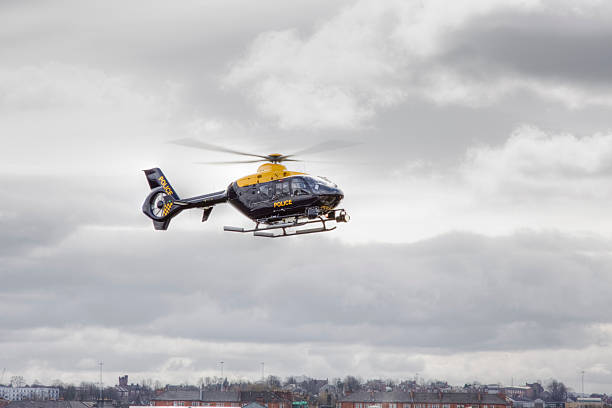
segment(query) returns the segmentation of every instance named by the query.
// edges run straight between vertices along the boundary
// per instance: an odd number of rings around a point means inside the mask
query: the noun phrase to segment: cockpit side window
[[[276,198],[284,197],[290,195],[290,181],[288,180],[283,180],[285,181],[280,181],[276,182],[275,197]]]
[[[308,187],[305,182],[302,178],[293,178],[291,181],[291,188],[292,194],[293,196],[308,195],[310,194]]]
[[[270,183],[262,183],[264,184],[259,184],[259,189],[260,201],[264,201],[270,199],[274,196],[274,186]]]
[[[252,185],[247,189],[246,199],[253,204],[264,202],[272,198],[274,191],[274,186],[270,185],[270,183],[262,183],[260,184]]]

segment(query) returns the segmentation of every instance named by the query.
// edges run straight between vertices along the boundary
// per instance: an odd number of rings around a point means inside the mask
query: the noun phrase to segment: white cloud
[[[229,85],[236,87],[246,87],[262,113],[277,120],[282,128],[311,127],[353,128],[362,125],[376,110],[402,101],[411,87],[419,62],[439,51],[441,35],[464,24],[467,19],[500,8],[529,8],[533,2],[520,2],[510,1],[494,5],[490,2],[429,2],[386,2],[362,1],[345,9],[331,20],[319,26],[311,36],[302,38],[293,30],[263,33],[254,41],[246,57],[234,65],[226,80]]]
[[[348,91],[336,86],[326,86],[306,81],[296,82],[280,82],[274,79],[268,79],[258,85],[256,92],[261,95],[266,95],[258,102],[260,111],[265,114],[278,117],[278,125],[284,129],[303,126],[308,126],[313,128],[326,127],[356,127],[365,119],[373,114],[371,109],[360,105],[353,95]]]
[[[612,189],[609,185],[612,178],[612,134],[597,134],[580,138],[571,134],[546,132],[533,126],[524,126],[516,129],[503,146],[497,147],[480,146],[470,149],[462,171],[463,175],[472,187],[486,193],[495,193],[504,195],[504,190],[514,194],[522,194],[536,200],[540,200],[546,196],[550,198],[573,197],[581,200],[604,199],[610,198]]]
[[[467,72],[439,58],[447,51],[454,32],[460,31],[475,19],[489,14],[506,12],[529,13],[562,9],[569,13],[598,13],[592,7],[577,9],[570,4],[556,6],[535,1],[487,1],[447,2],[441,1],[383,2],[361,1],[347,8],[328,21],[315,27],[314,32],[309,35],[292,30],[266,32],[257,37],[244,58],[234,64],[225,81],[229,86],[244,90],[263,115],[273,120],[282,128],[336,128],[353,129],[367,125],[378,111],[412,98],[440,105],[488,106],[508,97],[525,93],[574,109],[592,106],[612,107],[612,101],[607,90],[575,84],[558,79],[516,73],[510,70],[475,65]]]
[[[435,1],[421,2],[415,1],[398,3],[399,8],[390,12],[397,13],[400,21],[395,29],[394,38],[400,39],[402,44],[408,52],[416,57],[430,57],[444,50],[444,38],[448,33],[460,28],[473,18],[495,12],[512,11],[529,11],[540,7],[541,0],[502,0],[494,1],[480,0],[458,1],[449,2],[434,0]]]
[[[174,171],[170,171],[170,178],[183,189],[186,184],[198,184],[203,178],[194,173],[193,162],[203,160],[201,151],[169,145],[168,141],[184,136],[200,137],[215,142],[222,138],[246,139],[254,131],[239,123],[229,122],[201,111],[186,109],[181,98],[181,86],[170,82],[161,83],[154,88],[144,86],[131,76],[113,73],[83,65],[50,62],[42,64],[0,69],[0,109],[3,119],[0,123],[0,136],[8,141],[0,151],[0,172],[7,174],[56,176],[61,175],[69,177],[65,189],[79,177],[106,177],[114,183],[134,182],[135,188],[127,194],[135,193],[142,180],[140,170],[156,166],[174,164]],[[208,170],[204,188],[217,190],[227,185],[228,175]],[[21,195],[11,197],[15,200],[21,196],[30,201],[26,196],[29,191],[17,183],[11,187]],[[107,193],[113,188],[107,185],[97,191]],[[187,170],[180,167],[185,163],[191,164]],[[144,188],[138,195],[146,193]]]
[[[121,171],[134,163],[134,151],[159,150],[160,142],[166,137],[169,127],[168,120],[176,114],[174,94],[175,88],[169,83],[153,92],[140,89],[128,78],[107,73],[102,70],[78,65],[58,63],[47,63],[0,70],[0,108],[4,118],[0,125],[0,134],[13,140],[0,151],[0,171],[8,173],[31,174],[83,174],[87,172],[91,175]]]
[[[236,64],[225,80],[230,86],[247,88],[262,112],[278,120],[280,126],[284,128],[303,127],[335,127],[340,128],[357,126],[372,114],[372,106],[390,103],[401,96],[401,91],[390,86],[380,86],[381,80],[395,69],[385,56],[385,50],[378,47],[379,28],[367,26],[378,26],[382,22],[368,20],[361,9],[355,14],[327,24],[311,38],[303,39],[293,30],[262,34],[254,42],[245,60]],[[365,25],[354,26],[354,17]],[[383,12],[384,8],[374,7],[374,11]]]
[[[416,90],[422,97],[442,106],[459,104],[475,108],[486,107],[501,100],[506,97],[515,96],[523,93],[536,95],[544,101],[558,103],[567,108],[573,110],[595,106],[599,106],[608,108],[612,107],[612,98],[607,90],[600,90],[573,84],[554,79],[533,78],[507,73],[499,74],[485,78],[474,78],[463,74],[448,67],[434,67],[429,72],[422,75],[421,88]]]
[[[86,108],[106,109],[110,108],[123,111],[130,109],[148,109],[156,107],[159,102],[150,95],[134,92],[126,78],[109,75],[99,70],[86,67],[53,62],[42,65],[23,66],[15,69],[6,69],[0,70],[0,105],[3,111],[19,111],[35,109],[64,109],[68,108],[78,110]]]
[[[347,338],[343,344],[331,344],[311,342],[266,344],[243,342],[194,340],[168,335],[142,334],[97,326],[74,326],[58,329],[23,330],[14,333],[14,337],[4,341],[2,346],[13,351],[6,375],[23,375],[27,381],[40,380],[46,384],[58,379],[65,382],[98,381],[98,361],[104,361],[103,382],[113,384],[119,375],[129,374],[136,383],[148,378],[166,383],[197,382],[199,378],[220,375],[218,361],[224,361],[225,374],[232,380],[244,379],[257,380],[260,374],[260,362],[265,361],[267,373],[283,377],[298,372],[322,378],[342,377],[348,374],[369,378],[376,377],[399,379],[412,378],[416,372],[425,380],[442,379],[457,384],[474,381],[508,383],[510,377],[514,378],[515,383],[556,378],[573,387],[578,386],[576,374],[582,368],[588,372],[587,392],[602,392],[609,383],[612,375],[610,364],[612,353],[608,345],[591,345],[582,349],[564,348],[529,350],[477,351],[451,353],[437,353],[410,347],[383,347],[360,344]],[[517,328],[517,335],[529,336],[529,328]],[[573,336],[570,330],[560,335]],[[11,365],[17,357],[20,364]]]
[[[351,224],[339,231],[340,235],[351,241],[388,240],[403,242],[421,239],[454,230],[471,231],[489,235],[507,234],[520,229],[546,229],[601,234],[607,236],[612,228],[612,220],[607,216],[609,203],[612,199],[612,133],[599,133],[581,137],[568,133],[546,131],[537,127],[526,125],[515,128],[504,144],[493,146],[480,143],[469,148],[460,164],[445,168],[408,162],[402,170],[393,170],[388,178],[366,179],[367,174],[357,182],[348,179],[346,189],[351,192],[346,204],[353,216]],[[377,195],[358,189],[364,184],[377,184]],[[389,214],[391,222],[382,222],[375,214]],[[398,209],[398,202],[405,203],[404,208]]]

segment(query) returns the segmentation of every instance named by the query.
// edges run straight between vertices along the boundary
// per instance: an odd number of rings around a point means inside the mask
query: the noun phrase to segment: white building
[[[28,400],[55,400],[59,399],[59,388],[45,387],[12,387],[0,386],[0,398],[11,401]]]

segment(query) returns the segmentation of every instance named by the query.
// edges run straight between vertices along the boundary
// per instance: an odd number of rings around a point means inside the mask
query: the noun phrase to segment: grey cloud
[[[554,347],[582,347],[592,343],[599,333],[596,324],[609,321],[608,279],[600,274],[610,266],[610,259],[600,243],[588,249],[598,254],[596,259],[584,253],[584,241],[567,240],[561,249],[553,237],[528,234],[495,239],[457,233],[416,244],[347,247],[333,242],[280,243],[272,248],[261,241],[237,241],[181,231],[161,237],[143,232],[107,232],[90,232],[67,242],[33,265],[11,264],[8,283],[2,287],[6,303],[15,305],[3,319],[6,326],[33,327],[46,323],[60,328],[68,321],[78,325],[90,323],[160,334],[170,332],[186,338],[238,341],[246,336],[254,342],[348,341],[359,333],[366,344],[393,345],[409,344],[414,347],[453,349],[504,349]],[[70,248],[83,239],[97,243]],[[584,283],[600,279],[597,289]],[[570,328],[575,335],[557,336]],[[296,258],[295,252],[317,256]],[[26,282],[40,282],[32,289]],[[129,242],[130,252],[120,249]],[[518,331],[530,334],[513,336]]]
[[[83,359],[104,359],[106,366],[144,376],[180,379],[201,371],[210,373],[220,356],[231,363],[235,376],[254,372],[253,361],[269,361],[273,373],[294,373],[301,368],[310,373],[378,373],[382,376],[429,369],[433,356],[456,358],[463,353],[518,353],[535,349],[547,354],[560,349],[577,354],[590,347],[607,347],[610,340],[609,295],[610,242],[597,237],[577,237],[555,233],[522,232],[513,236],[494,238],[456,232],[412,244],[345,245],[328,239],[286,240],[271,246],[269,241],[223,235],[219,232],[170,231],[160,234],[147,229],[80,229],[57,245],[23,263],[17,256],[6,262],[0,294],[1,319],[0,354],[10,371],[38,372],[37,378],[62,373],[81,380],[94,373]]]
[[[220,7],[213,16],[208,5],[204,8],[191,4],[168,13],[161,7],[149,7],[150,17],[136,21],[131,16],[141,13],[139,2],[117,14],[112,7],[94,7],[68,2],[70,13],[61,7],[24,6],[14,2],[6,5],[4,38],[7,66],[35,65],[52,61],[96,67],[105,71],[138,79],[144,89],[154,89],[168,81],[182,84],[178,93],[181,104],[181,114],[187,116],[214,116],[246,124],[254,136],[286,141],[299,137],[322,139],[329,137],[353,137],[386,141],[372,148],[389,159],[390,165],[406,158],[428,157],[437,160],[454,160],[465,147],[475,141],[502,142],[510,130],[519,123],[527,122],[590,133],[608,125],[609,110],[594,108],[580,112],[568,112],[565,108],[548,105],[544,111],[541,103],[526,95],[491,108],[437,107],[419,98],[410,98],[399,107],[381,111],[380,116],[366,128],[355,132],[303,130],[299,132],[279,131],[273,124],[259,118],[254,109],[237,89],[221,88],[221,79],[232,65],[248,48],[248,44],[258,33],[295,27],[304,37],[317,28],[318,23],[332,17],[346,3],[339,3],[336,9],[305,3],[290,11],[275,3],[266,3],[256,19],[243,19],[234,11],[243,7]],[[494,44],[495,34],[478,36],[477,29],[494,31],[508,25],[513,33],[531,29],[530,21],[545,18],[526,14],[488,16],[486,21],[478,20],[446,40],[451,53],[442,63],[461,68],[459,51],[467,43],[482,51],[483,70],[499,66],[503,69],[512,69],[513,61],[521,64],[521,59],[502,60],[511,50]],[[556,35],[555,16],[543,29],[543,35],[552,38]],[[578,32],[577,36],[587,28],[571,30],[589,17],[576,18],[569,26],[569,33]],[[436,61],[425,62],[421,69],[426,73]],[[605,32],[605,24],[598,20],[596,26]],[[498,48],[503,50],[501,57],[492,52]],[[14,21],[28,22],[16,27]],[[18,42],[20,47],[10,46]]]
[[[126,197],[130,196],[129,190],[123,186],[113,186],[112,178],[104,175],[102,168],[99,176],[92,175],[82,180],[78,176],[24,175],[2,174],[0,176],[4,181],[0,187],[0,192],[5,197],[0,208],[0,256],[21,255],[33,249],[59,243],[82,225],[99,225],[113,223],[126,225],[132,218],[133,208],[126,206]]]
[[[448,35],[446,46],[448,51],[441,59],[441,63],[455,67],[468,76],[495,77],[510,73],[595,87],[610,85],[612,60],[612,52],[609,45],[612,40],[612,31],[607,22],[612,11],[603,6],[597,10],[597,14],[583,13],[499,13],[475,19],[463,29]]]
[[[4,30],[0,32],[0,44],[3,43],[8,67],[52,61],[97,66],[110,72],[131,72],[137,76],[164,81],[178,81],[192,87],[215,81],[215,76],[222,72],[230,60],[245,51],[245,43],[265,29],[281,29],[288,26],[303,27],[306,31],[314,21],[333,15],[346,1],[337,2],[333,7],[323,1],[287,3],[274,0],[256,5],[248,1],[236,0],[232,1],[210,1],[205,4],[195,1],[187,1],[168,9],[162,1],[150,2],[139,1],[124,5],[119,9],[114,5],[101,2],[86,5],[76,1],[63,1],[52,6],[39,2],[4,2],[2,17]],[[249,18],[251,13],[257,13],[258,18]],[[199,100],[209,102],[208,97]]]
[[[127,77],[137,87],[147,91],[172,86],[181,106],[180,115],[185,121],[195,117],[211,117],[253,125],[259,120],[253,107],[235,91],[223,87],[221,79],[232,60],[236,59],[246,50],[246,44],[260,32],[269,29],[282,29],[289,25],[309,29],[313,20],[323,19],[337,11],[346,1],[337,2],[332,8],[328,3],[317,1],[288,4],[279,0],[259,4],[238,0],[230,2],[185,2],[169,10],[162,2],[135,2],[118,8],[108,4],[98,3],[85,5],[77,1],[64,1],[51,7],[41,2],[6,2],[0,15],[0,46],[3,50],[3,69],[38,66],[53,62],[98,69],[112,76]],[[262,128],[261,134],[270,134],[268,130]],[[167,100],[168,106],[176,101]]]

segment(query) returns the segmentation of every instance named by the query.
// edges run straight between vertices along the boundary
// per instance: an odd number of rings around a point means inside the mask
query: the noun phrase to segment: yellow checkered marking
[[[163,208],[163,216],[167,216],[170,212],[171,208],[173,204],[173,202],[171,202],[166,204],[165,204]]]

